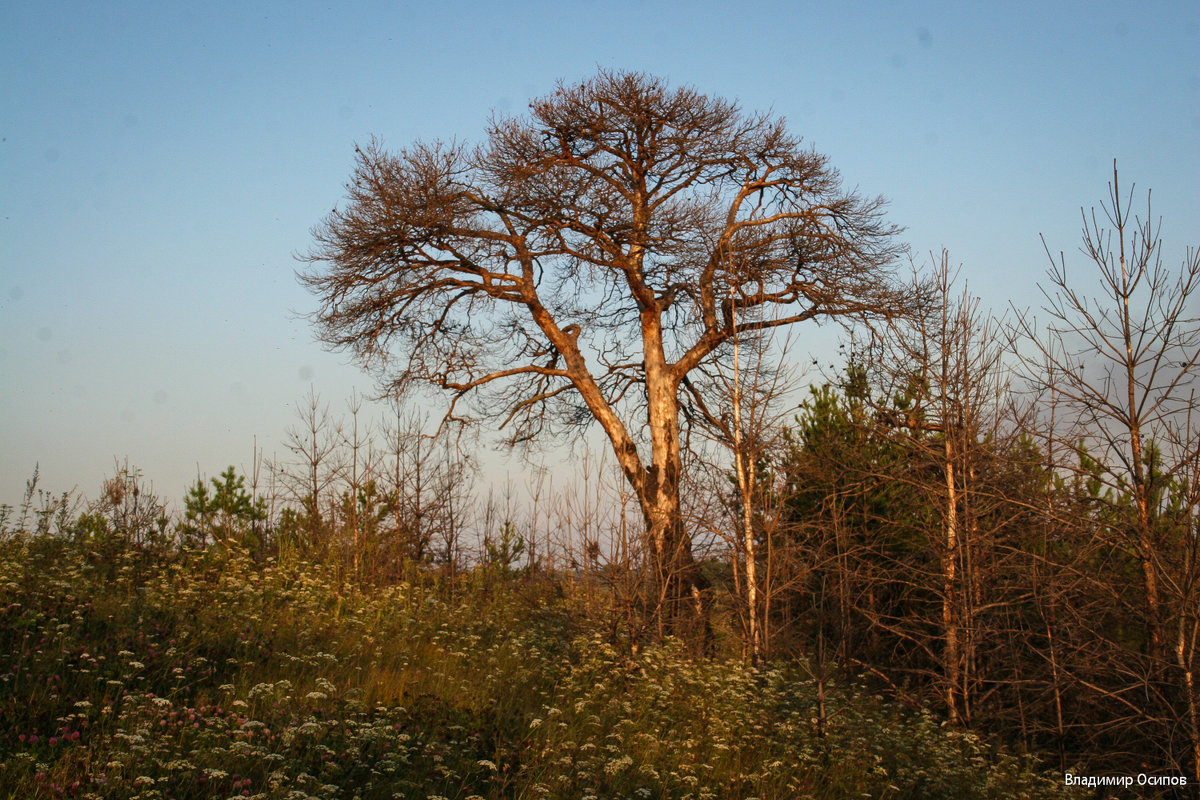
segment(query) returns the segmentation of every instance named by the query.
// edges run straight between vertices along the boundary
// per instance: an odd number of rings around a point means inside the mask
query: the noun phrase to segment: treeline
[[[1091,271],[1068,274],[1067,259],[1053,256],[1040,319],[1022,313],[1000,321],[981,312],[977,300],[954,289],[954,273],[945,254],[929,276],[917,278],[927,297],[919,312],[853,342],[843,376],[813,390],[789,428],[745,432],[734,454],[758,476],[752,484],[739,467],[727,536],[733,569],[725,582],[751,654],[804,654],[818,671],[867,673],[900,697],[939,708],[949,723],[1005,736],[1064,770],[1079,762],[1097,774],[1157,771],[1200,783],[1200,694],[1196,677],[1200,636],[1200,393],[1200,253],[1189,249],[1180,268],[1165,267],[1156,223],[1133,217],[1114,177],[1104,222],[1085,214],[1083,246]]]
[[[251,468],[242,471],[231,465],[215,478],[198,477],[174,509],[170,498],[160,495],[138,467],[119,462],[93,500],[74,492],[56,494],[41,489],[36,467],[19,507],[0,506],[0,533],[4,538],[47,535],[168,551],[213,548],[258,558],[292,555],[338,567],[346,578],[383,582],[401,580],[406,570],[424,566],[455,570],[478,555],[473,538],[468,546],[466,532],[479,524],[493,526],[498,503],[490,497],[482,519],[475,520],[474,474],[467,458],[424,429],[424,418],[393,403],[394,417],[376,428],[377,418],[367,422],[362,398],[352,397],[345,419],[337,415],[312,391],[298,405],[295,423],[287,429],[282,456],[267,459],[256,445]]]

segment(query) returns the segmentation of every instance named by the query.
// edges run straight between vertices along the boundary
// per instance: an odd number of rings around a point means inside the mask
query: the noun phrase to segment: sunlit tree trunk
[[[684,525],[680,496],[680,483],[682,470],[680,444],[678,384],[669,370],[664,356],[658,314],[643,315],[643,337],[646,368],[647,413],[651,453],[642,491],[638,493],[650,546],[655,580],[654,591],[656,616],[662,618],[671,631],[685,636],[702,648],[706,648],[708,619],[704,594],[705,584],[693,556],[690,537]]]
[[[755,465],[743,442],[742,402],[739,339],[734,336],[734,371],[732,387],[733,437],[736,479],[739,491],[741,535],[744,564],[747,629],[751,662],[757,664],[764,658],[764,637],[760,627],[759,594],[759,580],[757,570],[757,546],[753,521],[753,504],[755,496]]]
[[[955,472],[956,462],[952,436],[948,434],[944,436],[944,453],[943,472],[945,484],[943,531],[944,536],[942,560],[942,625],[944,641],[943,666],[946,702],[949,720],[953,724],[958,724],[960,720],[961,671],[960,638],[958,604],[958,566],[960,539],[958,508],[958,493]]]

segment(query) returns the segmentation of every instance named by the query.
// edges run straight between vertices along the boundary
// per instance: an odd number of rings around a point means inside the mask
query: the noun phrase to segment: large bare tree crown
[[[737,105],[639,73],[603,72],[583,84],[561,85],[520,118],[492,118],[485,143],[473,148],[457,143],[419,143],[392,154],[375,141],[359,151],[346,202],[320,225],[301,280],[321,302],[314,318],[322,340],[381,370],[396,389],[430,383],[457,398],[475,397],[475,411],[499,417],[515,441],[597,420],[614,436],[618,406],[639,394],[636,385],[660,377],[677,391],[687,374],[719,355],[731,338],[819,316],[888,313],[901,306],[889,276],[897,253],[896,230],[881,215],[883,202],[845,191],[826,159],[789,134],[782,119],[742,112]]]

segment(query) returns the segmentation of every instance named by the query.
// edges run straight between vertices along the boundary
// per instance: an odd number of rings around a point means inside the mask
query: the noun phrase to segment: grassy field
[[[536,583],[484,568],[461,578],[453,593],[431,576],[381,588],[345,582],[320,565],[203,553],[152,554],[111,544],[76,544],[48,538],[0,541],[0,797],[9,798],[390,798],[634,798],[1034,798],[1067,796],[1060,778],[1034,773],[1015,758],[995,752],[972,735],[944,729],[929,715],[906,710],[850,685],[830,688],[824,721],[818,719],[817,691],[803,664],[754,669],[734,661],[694,660],[670,643],[631,654],[579,611],[567,587]]]

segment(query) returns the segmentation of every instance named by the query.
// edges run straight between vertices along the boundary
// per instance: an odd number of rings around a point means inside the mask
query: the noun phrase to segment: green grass
[[[697,661],[670,643],[631,655],[612,646],[563,593],[482,571],[467,577],[453,596],[434,582],[377,587],[348,584],[318,564],[265,562],[200,553],[161,555],[36,538],[0,542],[0,797],[13,798],[381,798],[864,798],[1043,798],[1066,796],[1060,779],[1039,775],[968,734],[943,729],[929,715],[910,713],[854,687],[834,687],[828,699],[829,719],[818,736],[815,688],[800,665],[755,669],[730,661]]]

